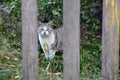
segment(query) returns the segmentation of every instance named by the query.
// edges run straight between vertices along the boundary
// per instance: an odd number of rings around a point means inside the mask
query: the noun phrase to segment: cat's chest
[[[49,47],[55,42],[55,35],[52,35],[48,37],[40,37],[41,44],[44,45],[46,43],[47,43]]]

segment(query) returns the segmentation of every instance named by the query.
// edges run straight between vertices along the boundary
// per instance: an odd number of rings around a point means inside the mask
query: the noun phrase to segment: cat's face
[[[48,22],[50,23],[42,23],[39,25],[38,32],[41,36],[46,37],[50,35],[51,35],[51,34],[53,31],[52,27],[50,26],[52,26],[52,22]]]

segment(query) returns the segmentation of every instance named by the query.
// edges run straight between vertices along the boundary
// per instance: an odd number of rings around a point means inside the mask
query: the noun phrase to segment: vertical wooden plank
[[[37,33],[37,0],[22,0],[22,46],[23,44],[22,50],[23,52],[22,57],[23,61],[22,59],[23,65],[23,76],[24,80],[37,80],[38,78],[38,69],[37,71],[38,67],[38,51],[37,47],[38,49]]]
[[[118,71],[119,65],[119,16],[118,5],[120,5],[120,0],[103,0],[103,27],[102,42],[102,80],[118,80],[118,73],[119,69]]]
[[[64,63],[63,61],[64,65],[64,80],[80,80],[79,65],[79,57],[80,51],[79,53],[80,47],[79,49],[80,43],[80,28],[79,30],[80,26],[80,0],[63,0],[63,22],[64,30],[63,45],[64,43],[63,48],[64,50],[63,51]]]

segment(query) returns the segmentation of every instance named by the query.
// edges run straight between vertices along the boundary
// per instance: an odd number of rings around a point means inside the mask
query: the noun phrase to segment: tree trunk
[[[38,80],[38,45],[37,30],[37,0],[22,0],[22,42],[23,48],[22,46],[23,55],[22,53],[23,61],[22,59],[23,65],[23,76],[24,80]]]
[[[118,6],[120,5],[120,0],[103,0],[103,27],[102,42],[102,80],[118,80],[119,62],[119,20],[120,22],[119,17],[119,12],[120,10]]]
[[[64,51],[63,49],[64,67],[64,80],[80,80],[80,75],[79,75],[80,73],[79,68],[80,70],[79,65],[80,62],[79,59],[80,61],[79,57],[80,51],[79,53],[80,47],[80,42],[79,44],[80,40],[79,42],[80,36],[80,28],[79,30],[80,26],[79,28],[80,24],[80,0],[63,0],[63,20],[64,34],[63,43],[63,47]]]

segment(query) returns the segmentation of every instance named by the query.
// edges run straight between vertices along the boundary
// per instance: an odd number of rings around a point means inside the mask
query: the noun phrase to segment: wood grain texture
[[[37,39],[38,41],[37,34],[37,0],[22,0],[22,53],[23,51],[22,57],[23,61],[22,59],[23,65],[23,79],[26,80],[37,80],[38,78],[38,43]]]
[[[119,17],[118,13],[119,15],[118,5],[120,5],[120,0],[103,0],[103,25],[102,29],[103,27],[102,40],[102,80],[118,80],[119,62],[119,21],[120,21]]]
[[[64,80],[80,80],[80,76],[79,73],[80,75],[79,64],[80,63],[79,59],[80,61],[79,57],[80,53],[79,49],[80,51],[79,45],[80,47],[80,26],[79,28],[80,24],[80,0],[63,0],[63,22],[64,32],[63,43],[63,47],[64,51],[63,49],[64,67]]]

